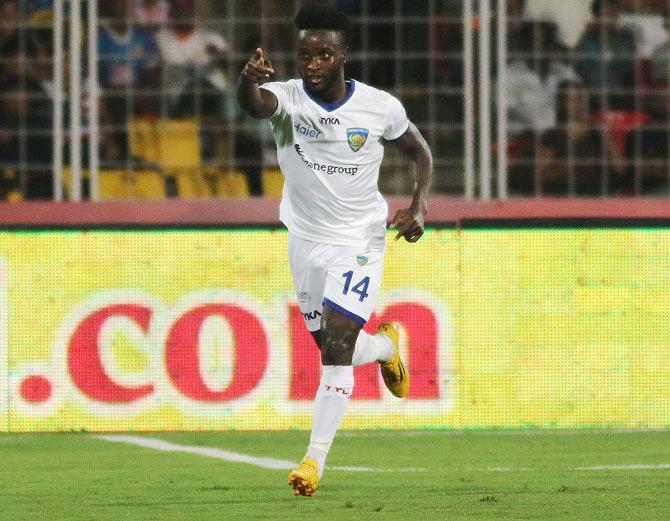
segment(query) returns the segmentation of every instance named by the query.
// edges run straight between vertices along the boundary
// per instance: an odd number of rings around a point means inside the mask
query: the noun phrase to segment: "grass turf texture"
[[[190,454],[166,453],[130,445],[99,440],[89,434],[0,434],[0,520],[45,520],[302,520],[306,519],[351,520],[576,520],[670,520],[670,469],[577,471],[576,467],[636,464],[670,464],[670,432],[548,431],[477,431],[363,432],[343,432],[335,441],[329,461],[330,465],[426,469],[422,471],[372,473],[368,472],[328,471],[315,498],[294,497],[286,482],[287,471],[271,470]],[[227,433],[155,433],[143,435],[179,444],[215,447],[252,455],[297,461],[302,456],[309,434],[303,432],[235,432]]]

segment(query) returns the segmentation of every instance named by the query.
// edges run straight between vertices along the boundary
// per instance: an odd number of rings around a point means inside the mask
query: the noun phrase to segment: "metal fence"
[[[471,198],[522,196],[667,196],[670,177],[669,99],[670,58],[665,1],[565,0],[557,3],[546,0],[331,0],[351,16],[354,25],[349,75],[398,95],[428,141],[435,156],[436,191]],[[279,196],[282,182],[268,125],[242,115],[233,97],[238,72],[259,43],[275,64],[279,80],[295,76],[293,18],[303,1],[237,0],[123,0],[99,3],[95,0],[0,0],[0,198],[12,200],[31,198],[111,198]],[[388,194],[409,194],[412,185],[404,160],[389,149],[380,177],[381,190]]]

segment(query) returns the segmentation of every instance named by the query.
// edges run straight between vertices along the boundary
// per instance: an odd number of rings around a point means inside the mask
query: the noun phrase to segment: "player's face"
[[[324,30],[300,30],[297,37],[297,60],[299,73],[304,82],[307,89],[313,94],[319,97],[327,97],[339,88],[344,87],[343,82],[344,78],[343,69],[347,59],[347,49],[344,43],[342,34],[336,31]]]

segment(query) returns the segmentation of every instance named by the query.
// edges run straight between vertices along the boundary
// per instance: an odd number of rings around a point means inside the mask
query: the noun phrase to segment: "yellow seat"
[[[159,162],[158,131],[156,121],[144,118],[138,118],[136,119],[129,119],[127,124],[129,147],[131,156],[150,162]]]
[[[262,172],[262,179],[263,193],[266,197],[275,198],[281,198],[283,189],[284,179],[283,175],[280,170],[267,170]]]
[[[173,172],[173,174],[176,184],[178,197],[189,199],[206,197],[210,197],[212,195],[199,170],[178,170]]]
[[[216,194],[220,197],[242,198],[249,197],[249,188],[247,178],[243,173],[236,171],[222,171],[218,177]]]
[[[166,196],[163,176],[157,171],[139,171],[135,172],[124,170],[99,170],[99,192],[100,200],[133,199],[151,199],[162,198]],[[63,174],[64,185],[67,192],[71,194],[71,168],[65,168]],[[84,170],[81,175],[87,179],[90,173]]]
[[[138,199],[158,199],[165,198],[166,194],[164,178],[161,173],[154,171],[138,171],[133,174],[134,180],[134,189],[133,196]]]
[[[176,183],[178,196],[185,198],[195,198],[208,197],[212,195],[202,175],[201,168],[201,148],[199,123],[194,119],[181,119],[177,120],[165,119],[156,123],[157,148],[158,154],[157,161],[165,174],[174,176]]]
[[[167,170],[198,169],[201,163],[201,154],[200,135],[198,122],[194,119],[172,120],[159,120],[156,124],[158,147],[158,161],[163,168]]]
[[[15,203],[22,202],[24,199],[23,195],[21,191],[17,189],[13,190],[10,190],[7,194],[6,201],[11,203]]]
[[[123,170],[101,170],[99,173],[99,193],[101,201],[102,200],[126,199],[131,197],[132,183],[130,177],[131,174]]]

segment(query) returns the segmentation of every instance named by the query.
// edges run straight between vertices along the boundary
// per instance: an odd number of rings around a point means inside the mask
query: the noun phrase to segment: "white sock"
[[[323,473],[326,458],[338,428],[347,408],[354,384],[353,366],[323,366],[319,388],[316,394],[310,443],[306,456],[315,460],[318,464],[320,478]]]
[[[352,365],[356,367],[377,361],[390,361],[394,354],[394,346],[390,338],[386,335],[380,334],[370,335],[361,330],[356,341],[355,348],[352,360]]]

